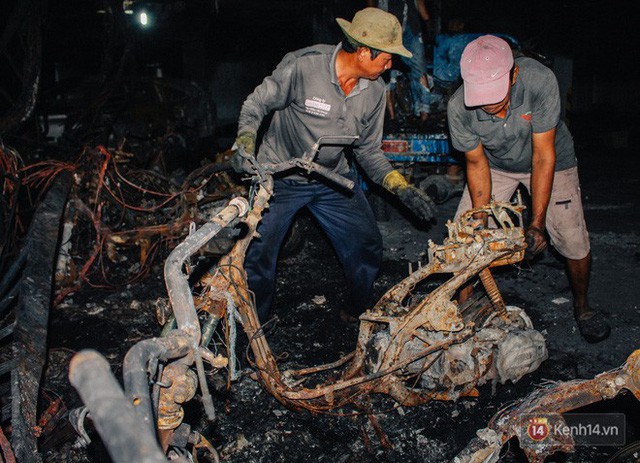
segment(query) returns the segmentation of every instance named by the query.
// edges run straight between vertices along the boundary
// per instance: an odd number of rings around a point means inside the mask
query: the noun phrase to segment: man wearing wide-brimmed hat
[[[264,118],[273,112],[273,117],[257,152],[258,163],[278,163],[302,156],[320,137],[342,135],[359,136],[352,148],[355,160],[371,180],[382,185],[397,196],[418,218],[429,221],[436,210],[429,197],[411,185],[388,161],[381,149],[385,103],[385,85],[380,75],[391,67],[392,55],[412,56],[402,43],[402,27],[395,16],[377,8],[366,8],[357,12],[352,21],[336,19],[346,37],[338,46],[316,45],[287,54],[270,76],[266,77],[243,104],[238,123],[237,150],[231,161],[236,171],[251,173],[251,165],[241,153],[254,155],[258,130]],[[245,265],[250,289],[255,292],[259,318],[264,322],[268,315],[275,289],[276,263],[280,247],[296,212],[307,206],[329,237],[344,269],[350,298],[342,314],[344,319],[358,315],[371,305],[373,284],[383,258],[381,236],[366,197],[357,184],[354,193],[343,192],[304,173],[293,171],[288,177],[276,179],[270,207],[258,228],[259,238],[254,239],[248,251]],[[342,176],[353,177],[343,146],[322,146],[315,161]]]

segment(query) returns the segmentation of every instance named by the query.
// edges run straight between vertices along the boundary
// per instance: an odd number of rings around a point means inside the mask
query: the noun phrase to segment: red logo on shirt
[[[526,113],[520,115],[523,119],[529,122],[532,120],[532,115],[530,111]]]

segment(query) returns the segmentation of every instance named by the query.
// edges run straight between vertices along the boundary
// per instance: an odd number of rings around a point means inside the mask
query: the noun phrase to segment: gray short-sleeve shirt
[[[357,161],[373,181],[381,183],[387,173],[394,169],[382,151],[382,138],[385,106],[384,83],[381,77],[374,81],[361,78],[355,88],[346,97],[339,84],[335,69],[335,62],[340,46],[316,45],[287,54],[270,76],[265,79],[244,102],[239,119],[239,132],[258,129],[264,117],[274,111],[273,118],[258,150],[258,161],[265,163],[277,163],[301,156],[312,147],[319,137],[340,135],[359,136],[353,150]],[[341,175],[347,174],[350,170],[343,146],[323,146],[315,161]],[[299,175],[292,175],[291,178],[304,178]]]
[[[465,152],[475,149],[481,142],[491,167],[502,171],[523,173],[531,171],[532,151],[532,134],[545,132],[555,127],[556,171],[564,170],[577,165],[572,137],[565,123],[560,120],[560,99],[557,79],[550,69],[532,58],[520,57],[514,61],[520,68],[515,84],[511,89],[511,101],[505,119],[492,116],[479,109],[464,107],[463,85],[451,97],[448,104],[448,121],[453,148]]]

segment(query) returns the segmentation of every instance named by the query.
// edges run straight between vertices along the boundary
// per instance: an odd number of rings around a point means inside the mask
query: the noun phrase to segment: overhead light
[[[141,11],[138,16],[138,20],[141,25],[145,27],[149,25],[149,19],[150,19],[148,15],[145,11]]]

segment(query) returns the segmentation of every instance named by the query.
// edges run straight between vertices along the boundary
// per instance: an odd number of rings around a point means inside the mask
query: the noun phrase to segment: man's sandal
[[[590,309],[588,312],[575,316],[576,323],[581,334],[586,341],[590,343],[596,343],[605,339],[610,335],[611,329],[608,323],[602,314],[595,310]]]

